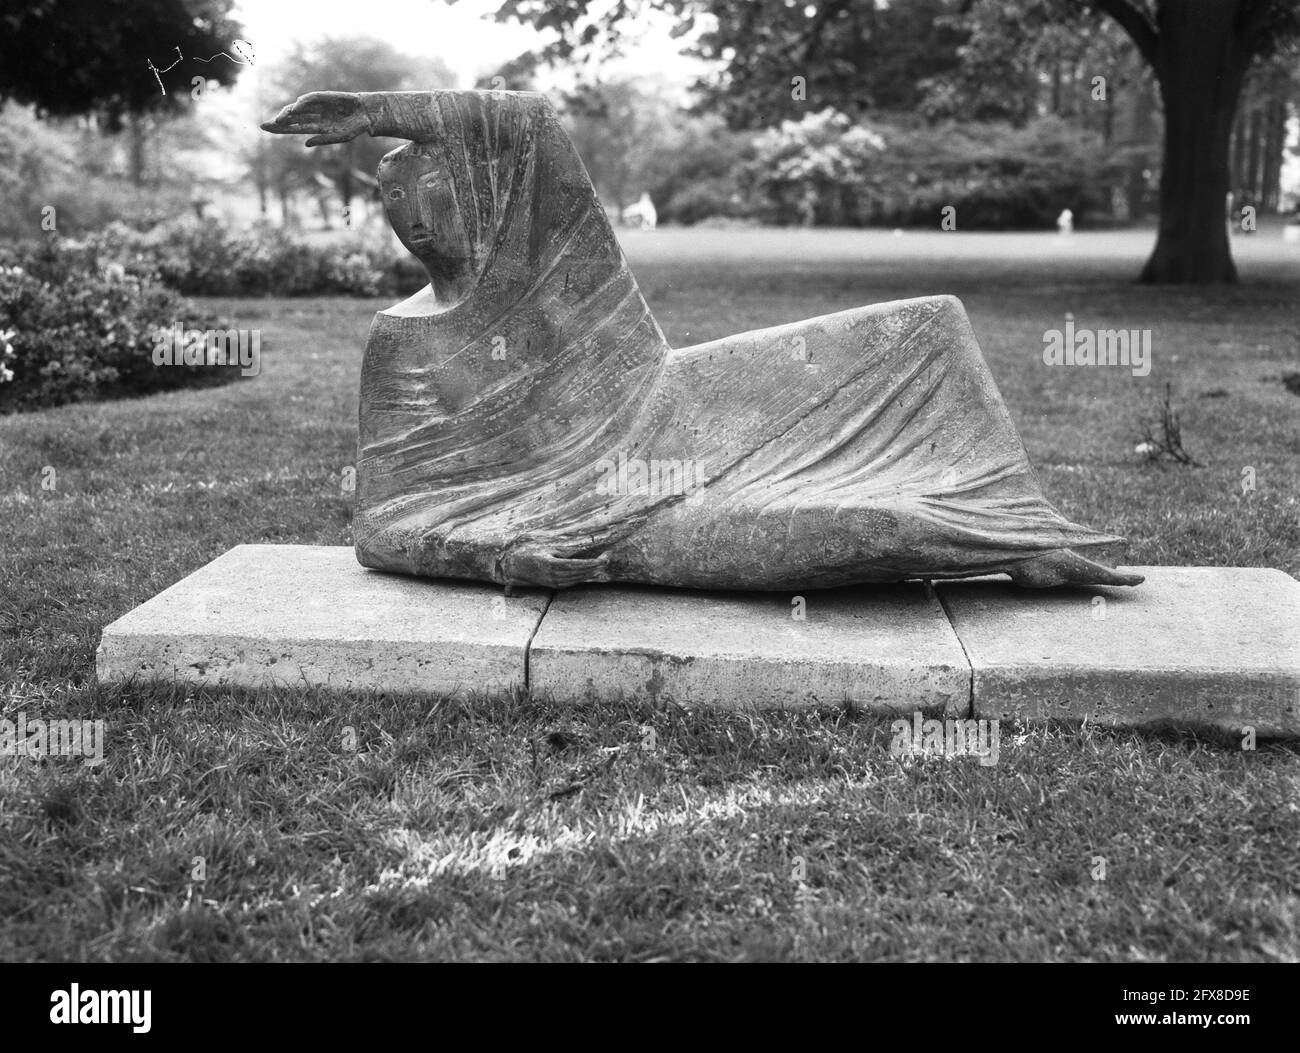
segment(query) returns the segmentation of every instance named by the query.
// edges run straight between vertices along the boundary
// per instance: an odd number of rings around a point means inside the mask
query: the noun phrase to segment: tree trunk
[[[1235,196],[1240,196],[1242,187],[1246,184],[1245,174],[1246,138],[1243,121],[1237,120],[1234,125],[1230,149],[1230,190]]]
[[[351,141],[345,145],[344,154],[344,167],[340,187],[345,222],[345,226],[350,225],[348,221],[350,217],[351,203],[356,192],[355,182],[353,174],[357,167],[355,141]]]
[[[1150,78],[1138,73],[1135,90],[1129,92],[1125,103],[1127,110],[1124,143],[1129,146],[1144,146],[1154,140],[1156,132],[1154,114],[1159,113]],[[1130,151],[1130,163],[1127,188],[1131,218],[1141,220],[1147,218],[1151,214],[1147,164],[1144,160],[1145,151]]]
[[[1248,131],[1247,180],[1247,199],[1242,204],[1258,205],[1262,184],[1262,156],[1261,152],[1262,142],[1262,115],[1259,108],[1254,108],[1248,115],[1243,115]]]
[[[1266,149],[1263,174],[1263,184],[1261,196],[1261,207],[1271,213],[1278,211],[1281,197],[1281,173],[1285,150],[1286,132],[1286,105],[1278,97],[1270,100],[1267,113],[1266,134]]]
[[[1108,96],[1103,109],[1102,136],[1104,145],[1109,149],[1112,145],[1114,136],[1114,126],[1115,104],[1113,99]]]
[[[132,114],[129,120],[129,169],[132,185],[138,188],[144,185],[146,135],[145,119],[141,114]]]
[[[1144,283],[1231,283],[1237,280],[1225,224],[1225,205],[1230,182],[1229,151],[1233,120],[1249,58],[1234,33],[1235,4],[1160,4],[1159,51],[1156,68],[1165,114],[1164,158],[1160,186],[1160,223],[1156,246],[1140,277]]]
[[[282,182],[276,187],[281,208],[281,227],[287,229],[297,229],[299,225],[298,218],[291,199],[291,193],[286,183]]]
[[[266,154],[260,137],[256,149],[256,153],[252,168],[252,173],[258,195],[260,214],[263,219],[267,218],[269,203],[269,191]]]

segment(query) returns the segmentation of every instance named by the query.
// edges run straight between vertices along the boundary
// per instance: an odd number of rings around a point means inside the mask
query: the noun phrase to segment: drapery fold
[[[576,152],[544,97],[522,93],[436,92],[369,103],[389,131],[416,140],[403,150],[430,154],[430,176],[410,192],[455,194],[459,227],[443,234],[468,247],[475,271],[469,291],[455,303],[438,302],[429,289],[375,317],[363,361],[355,534],[358,558],[368,566],[414,574],[548,585],[619,579],[698,587],[764,589],[981,574],[1060,549],[1105,549],[1121,540],[1066,521],[1045,499],[958,300],[938,297],[875,305],[677,350],[671,350],[640,293]],[[685,489],[604,486],[610,464],[631,462],[653,479],[684,477],[702,483]]]

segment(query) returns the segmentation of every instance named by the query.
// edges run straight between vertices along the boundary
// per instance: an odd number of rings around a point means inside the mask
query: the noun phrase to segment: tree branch
[[[1155,27],[1144,11],[1135,6],[1128,0],[1089,0],[1090,6],[1114,19],[1126,32],[1133,41],[1142,55],[1153,68],[1158,65],[1159,37]]]

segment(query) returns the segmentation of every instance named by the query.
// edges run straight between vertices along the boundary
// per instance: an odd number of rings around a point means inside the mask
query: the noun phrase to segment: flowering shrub
[[[1108,208],[1110,184],[1121,177],[1117,157],[1088,135],[1055,118],[1042,118],[1018,129],[1005,124],[966,122],[931,126],[876,122],[870,128],[832,110],[825,110],[761,133],[755,140],[755,157],[748,165],[747,184],[761,219],[781,225],[910,226],[937,227],[942,208],[954,206],[959,229],[1052,228],[1062,209],[1070,207],[1077,219]]]
[[[6,249],[0,256],[0,412],[31,408],[229,380],[239,375],[238,368],[211,366],[172,368],[153,365],[154,334],[180,321],[203,328],[228,328],[221,320],[206,319],[174,292],[146,276],[129,273],[119,265],[96,266],[81,252],[65,249],[55,240],[25,254]]]
[[[413,260],[410,268],[394,262],[394,252],[387,244],[369,244],[359,241],[313,246],[279,229],[259,226],[236,232],[215,221],[200,222],[190,218],[163,223],[144,233],[115,222],[78,243],[100,259],[118,262],[129,272],[155,277],[182,294],[210,296],[292,296],[325,295],[375,296],[414,292],[427,283],[427,277]]]
[[[755,141],[756,155],[752,168],[756,190],[766,203],[765,218],[783,225],[861,225],[869,220],[871,173],[875,162],[886,147],[881,136],[832,109],[808,114],[800,121],[783,121],[780,127],[762,132]]]

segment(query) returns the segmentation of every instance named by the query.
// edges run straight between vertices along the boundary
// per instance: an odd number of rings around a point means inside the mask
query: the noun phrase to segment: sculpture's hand
[[[307,147],[351,141],[358,135],[371,132],[370,120],[359,94],[331,91],[319,91],[305,94],[281,110],[275,119],[260,125],[264,131],[285,134],[315,133],[306,143]]]

